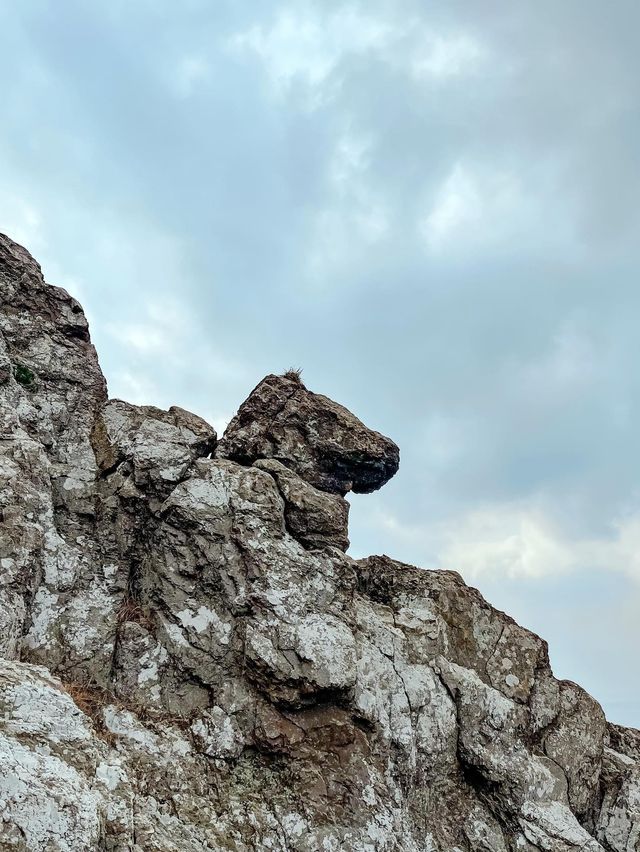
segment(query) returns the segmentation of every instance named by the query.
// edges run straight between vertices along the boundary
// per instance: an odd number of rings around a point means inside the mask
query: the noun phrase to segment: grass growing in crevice
[[[104,707],[114,703],[113,696],[99,686],[80,683],[61,681],[61,685],[82,713],[91,719],[98,735],[112,747],[118,738],[107,727],[104,718]]]
[[[185,716],[169,711],[164,708],[152,706],[137,702],[126,701],[96,684],[89,684],[72,681],[61,680],[61,685],[64,690],[72,699],[80,711],[90,719],[98,736],[112,747],[118,742],[118,736],[108,728],[104,716],[105,707],[112,706],[117,710],[131,713],[144,726],[149,725],[174,726],[188,732],[191,721],[191,713]]]
[[[139,601],[132,597],[128,597],[123,600],[117,613],[117,623],[120,625],[126,622],[133,622],[138,624],[153,634],[155,625],[148,612],[140,603]]]
[[[36,377],[33,371],[24,365],[20,364],[14,364],[13,371],[14,377],[19,384],[29,390],[33,390],[36,386]]]

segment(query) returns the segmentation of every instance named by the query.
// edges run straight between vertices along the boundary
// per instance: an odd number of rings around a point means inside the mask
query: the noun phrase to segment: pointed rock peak
[[[290,371],[283,376],[267,375],[251,393],[229,425],[218,447],[217,455],[250,465],[258,459],[271,458],[278,460],[318,489],[343,495],[351,490],[357,493],[369,493],[381,487],[398,471],[400,450],[392,440],[367,427],[347,409],[324,396],[308,391],[297,374]]]
[[[44,284],[41,268],[37,262],[25,248],[12,240],[5,234],[0,233],[0,272],[2,276],[11,279],[21,279],[27,274],[40,284]]]
[[[43,401],[55,412],[54,419],[63,430],[76,404],[87,409],[85,425],[88,429],[92,411],[107,400],[106,384],[98,363],[97,355],[91,343],[88,324],[81,305],[64,289],[46,283],[40,266],[27,250],[0,233],[0,383],[21,390],[34,404],[34,425],[43,419],[37,414]],[[57,398],[60,393],[64,400]]]
[[[28,315],[30,324],[40,326],[40,336],[60,336],[89,343],[90,339],[88,324],[81,305],[65,289],[46,284],[40,265],[26,249],[0,232],[0,303],[7,317],[12,318],[18,335],[26,339],[28,335],[22,331],[21,321],[14,318]],[[5,325],[11,322],[7,319]]]

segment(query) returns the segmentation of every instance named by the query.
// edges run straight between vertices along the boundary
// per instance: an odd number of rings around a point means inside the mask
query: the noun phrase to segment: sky
[[[351,497],[351,554],[384,553],[423,567],[456,569],[494,604],[548,640],[555,674],[587,687],[614,721],[640,727],[640,333],[640,51],[640,5],[634,0],[605,4],[595,0],[482,0],[257,1],[77,0],[0,0],[0,72],[4,81],[0,144],[0,230],[27,246],[41,263],[48,281],[65,287],[84,303],[112,396],[163,407],[179,403],[222,429],[250,391],[265,374],[301,367],[306,385],[346,405],[368,425],[392,437],[401,446],[401,471],[381,492]]]

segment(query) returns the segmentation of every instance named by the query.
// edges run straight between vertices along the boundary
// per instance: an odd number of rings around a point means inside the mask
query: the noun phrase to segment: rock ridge
[[[399,468],[398,446],[328,398],[309,391],[294,374],[268,376],[253,390],[220,439],[206,421],[176,406],[165,411],[109,398],[82,309],[65,291],[46,284],[39,266],[26,250],[0,234],[0,850],[147,852],[259,852],[637,852],[640,848],[640,731],[609,724],[597,702],[576,684],[553,677],[546,643],[489,604],[454,571],[426,571],[380,555],[354,561],[348,549],[348,492],[367,493],[382,486]]]

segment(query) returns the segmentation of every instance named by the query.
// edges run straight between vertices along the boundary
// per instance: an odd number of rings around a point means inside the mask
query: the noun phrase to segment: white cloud
[[[411,71],[416,78],[429,80],[453,77],[476,72],[488,57],[487,49],[477,41],[466,34],[454,35],[447,37],[440,35],[426,37],[423,50],[417,49],[411,63]]]
[[[293,6],[289,9],[281,10],[271,26],[255,26],[231,39],[231,46],[239,51],[251,51],[261,58],[265,65],[276,90],[282,93],[295,78],[303,78],[310,86],[317,86],[325,82],[343,56],[348,53],[356,54],[380,47],[388,41],[393,29],[387,24],[370,16],[363,15],[354,8],[347,8],[328,16],[320,14],[313,8]]]
[[[458,161],[440,187],[425,216],[419,222],[418,229],[429,251],[437,253],[449,249],[454,243],[458,250],[462,248],[480,248],[489,244],[499,244],[509,232],[517,229],[528,214],[528,204],[516,178],[508,172],[496,171],[481,174]]]
[[[120,343],[132,348],[141,352],[161,352],[166,343],[164,336],[158,328],[137,324],[126,324],[121,326],[109,326],[108,329]]]
[[[369,53],[396,69],[419,81],[444,79],[475,72],[487,55],[487,49],[467,33],[459,31],[443,33],[433,31],[418,19],[364,13],[354,3],[328,15],[313,7],[296,5],[281,11],[270,25],[256,25],[230,39],[230,46],[234,51],[254,53],[264,63],[275,91],[280,95],[284,95],[293,81],[302,80],[315,89],[325,86],[344,57]]]
[[[370,138],[356,135],[353,131],[347,131],[339,138],[335,146],[329,166],[329,178],[336,192],[340,194],[348,193],[354,182],[360,179],[368,171],[370,164],[370,153],[372,142]]]
[[[188,98],[198,86],[204,84],[210,79],[212,71],[210,63],[207,59],[199,55],[187,55],[182,58],[174,70],[174,74],[171,82],[174,93],[181,98]]]
[[[565,404],[569,394],[583,393],[597,380],[606,377],[606,371],[609,366],[609,353],[597,346],[593,336],[577,326],[574,320],[570,318],[562,323],[561,327],[551,341],[547,352],[541,357],[536,357],[532,362],[522,365],[514,379],[521,393],[540,400],[554,397]]]
[[[640,513],[633,513],[616,521],[614,525],[615,531],[615,537],[611,543],[605,542],[599,542],[595,548],[595,557],[602,570],[611,569],[619,570],[640,584]]]
[[[499,507],[473,512],[447,530],[444,544],[437,558],[439,566],[456,570],[468,578],[474,579],[480,576],[542,578],[546,576],[566,573],[575,569],[579,558],[575,543],[567,540],[559,529],[541,512],[527,508]]]
[[[144,319],[131,322],[124,321],[107,324],[106,331],[120,344],[137,352],[149,355],[162,353],[163,357],[170,356],[175,360],[190,326],[189,319],[184,308],[174,299],[158,298],[145,304]]]
[[[634,511],[614,522],[609,535],[577,537],[571,535],[553,520],[549,507],[523,502],[497,504],[448,518],[446,522],[409,525],[387,512],[378,510],[370,520],[371,525],[384,530],[396,549],[414,554],[413,560],[428,567],[459,571],[468,581],[529,578],[542,581],[547,578],[583,572],[616,572],[640,583],[640,511]]]
[[[156,404],[161,395],[161,391],[157,384],[148,374],[122,369],[114,372],[109,379],[109,398],[122,399],[134,405],[143,405]]]
[[[356,263],[369,251],[370,247],[381,241],[388,235],[390,227],[390,216],[384,199],[375,192],[370,172],[371,160],[371,140],[348,130],[339,137],[327,167],[327,183],[330,197],[326,205],[314,214],[307,255],[308,270],[312,281],[324,284],[347,266]]]
[[[0,232],[4,233],[20,244],[28,247],[33,254],[44,252],[46,245],[45,230],[42,226],[42,217],[37,207],[25,199],[6,190],[0,192]]]

